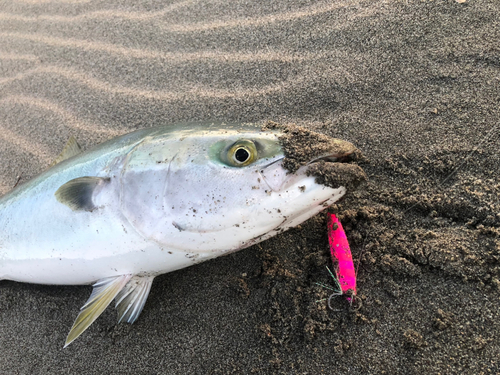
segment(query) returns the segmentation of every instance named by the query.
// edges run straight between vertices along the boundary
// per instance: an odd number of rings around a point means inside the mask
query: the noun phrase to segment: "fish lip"
[[[336,163],[348,163],[356,161],[359,159],[360,154],[358,150],[354,150],[354,151],[347,153],[340,154],[338,153],[333,153],[320,156],[313,159],[306,164],[308,165],[322,161]]]
[[[308,165],[322,161],[330,162],[343,163],[348,163],[356,161],[359,159],[360,153],[357,149],[351,152],[340,154],[336,153],[332,153],[320,156],[313,159],[309,161],[306,165]],[[283,156],[283,157],[278,158],[267,164],[260,168],[265,169],[276,163],[283,161],[287,157]]]

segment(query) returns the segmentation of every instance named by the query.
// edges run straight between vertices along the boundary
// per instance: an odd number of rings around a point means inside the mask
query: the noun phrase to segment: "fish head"
[[[147,238],[155,241],[166,247],[193,253],[217,254],[237,250],[254,244],[301,223],[340,199],[353,181],[361,179],[363,174],[356,164],[346,164],[358,171],[344,178],[345,182],[325,178],[333,174],[346,172],[342,165],[358,152],[351,143],[324,136],[299,127],[282,127],[228,126],[221,127],[191,128],[153,137],[135,149],[128,159],[122,178],[121,206],[124,214],[136,229]]]

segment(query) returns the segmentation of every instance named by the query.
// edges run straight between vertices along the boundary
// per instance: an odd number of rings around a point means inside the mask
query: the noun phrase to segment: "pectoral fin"
[[[75,211],[83,210],[84,211],[92,211],[97,208],[94,203],[92,198],[97,189],[102,189],[110,180],[110,178],[95,177],[85,176],[86,177],[81,177],[71,180],[59,187],[55,194],[56,199],[61,203],[64,204]]]
[[[79,336],[95,321],[111,302],[125,286],[133,276],[131,275],[123,275],[121,276],[113,277],[100,280],[93,285],[93,292],[88,300],[82,308],[71,329],[67,337],[66,342],[64,347],[66,347]]]
[[[116,298],[116,307],[118,311],[118,322],[120,323],[124,321],[130,323],[134,323],[139,316],[144,306],[149,294],[154,277],[152,276],[134,276],[119,293]]]

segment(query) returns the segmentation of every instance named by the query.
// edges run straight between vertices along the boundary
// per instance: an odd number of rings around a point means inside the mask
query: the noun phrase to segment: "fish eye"
[[[231,146],[227,152],[226,160],[228,161],[231,166],[240,167],[246,166],[254,162],[257,158],[257,150],[255,145],[253,141],[247,140],[240,140]]]

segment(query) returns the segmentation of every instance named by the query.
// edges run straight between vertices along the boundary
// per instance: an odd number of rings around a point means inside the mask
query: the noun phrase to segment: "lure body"
[[[328,235],[332,259],[334,263],[337,263],[336,273],[336,277],[340,285],[341,293],[354,296],[356,295],[356,274],[353,263],[351,250],[344,230],[340,221],[334,214],[328,214]]]

